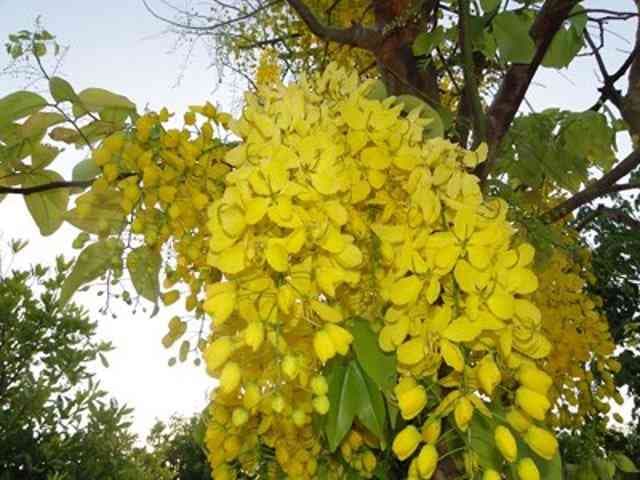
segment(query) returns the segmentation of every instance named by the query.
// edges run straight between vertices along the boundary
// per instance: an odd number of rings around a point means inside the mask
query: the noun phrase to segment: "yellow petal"
[[[368,147],[363,150],[360,155],[360,159],[364,165],[373,169],[380,170],[386,169],[390,166],[391,162],[391,157],[388,151],[381,147],[376,146],[372,147]]]
[[[452,367],[455,371],[462,372],[464,369],[464,358],[458,346],[449,341],[445,339],[441,339],[440,344],[440,348],[443,358],[448,365]]]
[[[471,322],[467,317],[460,317],[455,320],[442,332],[442,336],[454,342],[468,342],[474,340],[481,333],[481,329],[476,322]]]
[[[283,245],[282,241],[278,239],[270,239],[267,244],[267,247],[265,251],[265,256],[269,264],[275,271],[280,272],[288,271],[288,251]]]
[[[412,276],[405,277],[397,281],[390,289],[390,298],[393,303],[397,305],[405,305],[409,303],[415,303],[419,295],[423,285],[423,282],[416,275],[410,275]]]
[[[335,323],[339,323],[343,320],[343,316],[341,312],[335,308],[330,306],[325,303],[320,302],[316,300],[311,300],[310,304],[313,311],[323,320],[327,322]]]
[[[423,339],[418,337],[405,342],[397,348],[397,357],[399,362],[406,365],[414,365],[420,362],[424,358],[425,352],[425,345]]]
[[[203,308],[208,314],[213,315],[214,325],[219,325],[225,322],[230,316],[234,309],[236,300],[236,286],[234,282],[218,282],[207,287],[207,300],[203,303]]]
[[[490,309],[498,318],[505,319],[509,319],[513,316],[515,309],[514,299],[511,295],[504,293],[500,292],[496,292],[488,299],[487,303]]]

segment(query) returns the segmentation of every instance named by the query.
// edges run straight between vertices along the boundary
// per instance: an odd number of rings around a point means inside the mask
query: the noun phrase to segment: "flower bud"
[[[392,449],[398,459],[402,461],[411,456],[418,446],[421,440],[420,432],[412,425],[409,425],[397,434],[393,442]]]
[[[397,395],[399,406],[403,419],[408,420],[412,419],[422,411],[427,402],[427,395],[425,389],[420,385],[416,385],[416,386]]]
[[[325,415],[328,411],[330,407],[330,403],[328,397],[325,395],[319,396],[313,399],[312,402],[313,407],[316,412],[321,415]]]
[[[321,330],[315,333],[313,343],[315,352],[320,361],[324,364],[330,359],[336,355],[336,350],[329,335],[326,330]]]
[[[236,408],[233,410],[232,417],[232,422],[234,426],[239,427],[246,423],[248,421],[249,417],[248,412],[243,408]]]
[[[497,447],[503,456],[509,463],[513,463],[517,457],[517,446],[516,441],[509,429],[501,425],[494,430],[494,439]]]
[[[431,444],[435,444],[439,438],[441,433],[442,425],[440,418],[436,420],[428,421],[423,425],[422,430],[422,436],[424,441]]]
[[[551,406],[549,400],[543,395],[526,387],[520,387],[516,392],[515,402],[525,412],[536,420],[544,421],[546,413]]]
[[[314,395],[319,396],[326,395],[328,392],[328,385],[327,381],[325,377],[321,375],[316,375],[311,381],[311,388]]]
[[[515,430],[520,433],[525,432],[532,424],[530,420],[525,413],[524,413],[519,409],[514,407],[509,410],[506,414],[506,419],[510,426]]]
[[[420,475],[423,479],[430,479],[435,471],[438,461],[438,453],[434,445],[430,444],[424,446],[421,450],[419,455],[417,459],[417,468]]]
[[[537,467],[534,462],[531,458],[528,457],[521,460],[520,461],[517,466],[517,472],[520,480],[540,480],[540,475]]]
[[[491,396],[495,388],[500,382],[502,378],[501,373],[491,355],[486,355],[479,363],[477,369],[477,377],[482,389],[487,395]]]
[[[483,475],[482,480],[501,480],[500,474],[496,471],[492,469],[488,469],[487,471],[486,469]]]
[[[474,408],[471,402],[465,397],[461,397],[456,403],[454,411],[454,416],[456,424],[461,431],[466,431],[467,427],[473,416]]]
[[[552,379],[547,373],[530,364],[524,364],[519,370],[518,375],[518,379],[521,384],[526,387],[545,396],[552,384]]]
[[[557,452],[558,448],[558,443],[554,435],[548,431],[533,425],[526,431],[524,438],[525,443],[537,454],[541,457],[547,460],[551,460]]]
[[[292,355],[286,355],[283,360],[281,367],[282,371],[286,377],[292,380],[296,377],[299,371],[299,367],[297,358]]]

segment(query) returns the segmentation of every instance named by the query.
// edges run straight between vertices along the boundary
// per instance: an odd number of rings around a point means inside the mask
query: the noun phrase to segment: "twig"
[[[0,186],[0,194],[17,194],[25,196],[52,190],[67,188],[89,188],[97,179],[97,177],[89,180],[67,181],[57,181],[29,187],[12,187]],[[122,180],[138,174],[135,173],[126,173],[118,176],[117,180]]]

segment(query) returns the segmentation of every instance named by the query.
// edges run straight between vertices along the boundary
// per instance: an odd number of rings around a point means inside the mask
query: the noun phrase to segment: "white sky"
[[[195,51],[179,85],[175,85],[184,62],[184,51],[170,53],[176,39],[163,33],[165,27],[146,12],[140,0],[0,0],[0,43],[11,33],[23,29],[32,29],[36,16],[41,14],[45,28],[58,37],[61,44],[71,46],[60,73],[71,82],[77,91],[94,85],[127,96],[139,106],[155,109],[165,106],[181,115],[189,104],[201,104],[206,100],[228,107],[238,99],[237,91],[219,87],[214,70],[208,68],[209,61],[201,48]],[[135,408],[134,430],[144,435],[157,418],[166,419],[173,413],[188,415],[203,408],[211,382],[202,369],[196,368],[189,362],[169,368],[166,363],[170,355],[159,343],[166,330],[166,324],[173,313],[162,311],[153,319],[140,312],[134,316],[130,309],[118,308],[118,319],[100,316],[97,312],[103,301],[91,291],[75,296],[74,301],[86,305],[99,322],[99,337],[114,343],[116,350],[108,355],[110,368],[95,366],[104,388],[117,399]],[[591,60],[579,60],[569,73],[542,69],[527,97],[536,111],[553,106],[583,111],[597,100],[597,76]],[[3,238],[26,238],[31,244],[21,256],[23,262],[51,264],[55,255],[62,253],[69,257],[78,253],[69,247],[77,231],[66,225],[52,236],[44,239],[40,236],[20,198],[7,198],[0,206],[0,228]],[[633,46],[611,36],[606,54],[613,72]],[[62,154],[53,166],[67,177],[74,163],[80,159],[76,152]],[[588,1],[592,7],[633,10],[632,0]],[[0,76],[0,98],[24,84]],[[634,24],[628,22],[624,25],[611,25],[612,29],[632,40]],[[0,66],[9,62],[4,50],[0,44]],[[628,142],[623,137],[621,156],[628,150]]]

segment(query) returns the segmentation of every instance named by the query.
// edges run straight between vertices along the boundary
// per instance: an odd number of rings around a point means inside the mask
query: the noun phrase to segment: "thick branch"
[[[365,27],[359,23],[355,23],[350,27],[342,29],[330,27],[322,24],[304,2],[300,0],[287,0],[287,2],[298,14],[310,30],[313,33],[320,38],[337,43],[353,46],[372,51],[376,50],[382,42],[382,36],[376,31]]]
[[[69,188],[88,188],[98,179],[93,177],[93,179],[77,181],[59,181],[42,184],[29,187],[12,187],[0,186],[0,194],[17,194],[25,196],[29,195],[58,189]],[[128,173],[119,175],[118,180],[122,180],[129,177],[136,175],[135,173]]]
[[[533,59],[529,64],[514,64],[508,69],[497,94],[488,111],[489,122],[488,129],[489,159],[481,165],[477,172],[482,180],[486,179],[494,166],[499,145],[513,120],[522,102],[534,76],[542,61],[554,37],[579,0],[546,0],[531,29],[530,33],[535,43],[536,49]]]
[[[640,151],[634,151],[615,167],[602,177],[589,185],[584,189],[567,200],[549,211],[544,215],[551,221],[556,221],[561,219],[577,208],[590,202],[601,196],[614,191],[616,182],[625,176],[640,164]]]

